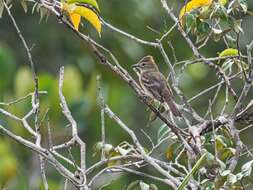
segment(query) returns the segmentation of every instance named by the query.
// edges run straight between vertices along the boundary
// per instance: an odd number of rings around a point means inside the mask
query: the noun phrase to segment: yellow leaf
[[[179,18],[182,24],[182,22],[183,16],[187,13],[188,13],[193,10],[201,7],[208,6],[212,4],[213,0],[192,0],[189,2],[184,6],[183,7],[180,11]]]
[[[170,146],[167,148],[166,155],[166,156],[168,160],[172,160],[174,155],[174,150],[172,146]]]
[[[99,34],[100,36],[102,27],[101,22],[99,19],[99,18],[95,12],[88,8],[82,6],[78,6],[74,9],[73,13],[79,14],[79,15],[83,17],[93,25],[93,26]]]
[[[95,12],[88,8],[83,6],[77,6],[76,4],[72,4],[62,3],[61,8],[62,10],[67,12],[70,16],[72,22],[76,30],[78,27],[80,22],[78,17],[75,15],[79,15],[84,18],[88,21],[89,21],[99,34],[100,37],[101,33],[102,25],[100,20],[98,16]]]
[[[78,31],[80,22],[81,20],[81,16],[79,14],[71,13],[70,16],[71,21],[75,29]]]

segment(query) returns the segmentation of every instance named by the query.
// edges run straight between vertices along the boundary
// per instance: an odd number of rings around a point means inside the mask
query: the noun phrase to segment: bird
[[[166,79],[162,73],[160,72],[158,67],[153,57],[154,56],[148,55],[144,57],[136,64],[132,65],[132,67],[138,76],[141,87],[145,93],[147,95],[156,100],[157,100],[162,103],[166,103],[174,116],[177,117],[181,117],[181,114],[176,105],[174,101],[172,96],[172,92],[169,85],[166,80]]]

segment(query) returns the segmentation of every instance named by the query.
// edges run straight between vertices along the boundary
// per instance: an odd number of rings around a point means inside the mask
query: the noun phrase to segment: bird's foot
[[[152,103],[153,99],[148,95],[144,93],[143,94],[142,92],[141,97],[143,100],[143,101],[148,103],[148,104]]]

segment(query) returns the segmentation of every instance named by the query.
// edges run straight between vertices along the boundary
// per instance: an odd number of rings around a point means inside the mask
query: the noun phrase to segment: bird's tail
[[[177,117],[181,117],[181,114],[176,105],[174,101],[170,98],[167,100],[166,101],[166,102],[169,107],[169,108],[174,116]]]

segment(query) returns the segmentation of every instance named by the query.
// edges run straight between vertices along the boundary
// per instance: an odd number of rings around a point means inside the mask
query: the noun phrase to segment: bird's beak
[[[133,68],[139,68],[139,64],[138,63],[131,66]]]

